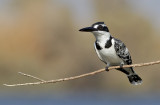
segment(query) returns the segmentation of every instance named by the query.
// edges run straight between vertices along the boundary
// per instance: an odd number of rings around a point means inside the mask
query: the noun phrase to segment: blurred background
[[[82,33],[77,30],[91,25],[96,22],[103,21],[107,24],[112,35],[117,38],[121,39],[125,43],[129,49],[134,63],[139,63],[160,60],[159,52],[160,54],[160,34],[160,10],[160,0],[78,0],[0,0],[0,78],[0,105],[9,105],[13,104],[18,105],[66,105],[102,105],[113,104],[123,105],[128,104],[135,105],[150,104],[159,105],[160,103],[159,96],[160,98],[160,76],[159,78],[160,70],[159,71],[160,65],[149,66],[145,67],[135,68],[135,71],[140,75],[143,80],[143,84],[139,86],[134,86],[130,84],[126,76],[120,72],[115,70],[101,73],[97,75],[87,77],[71,81],[61,82],[61,83],[32,86],[14,87],[6,87],[1,84],[5,83],[9,84],[29,82],[33,82],[37,81],[20,75],[16,72],[22,72],[36,76],[46,80],[57,79],[94,71],[105,67],[105,64],[98,59],[93,46],[95,39],[91,33]]]

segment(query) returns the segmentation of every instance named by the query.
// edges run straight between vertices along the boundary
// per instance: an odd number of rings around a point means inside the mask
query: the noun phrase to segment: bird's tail
[[[128,78],[131,84],[138,85],[140,85],[142,83],[142,79],[136,74],[134,73],[130,75],[128,75]]]

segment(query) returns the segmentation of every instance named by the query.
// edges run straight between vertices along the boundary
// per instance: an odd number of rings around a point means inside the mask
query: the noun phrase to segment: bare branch
[[[45,82],[45,80],[39,78],[31,75],[20,72],[17,72],[20,74],[24,76],[32,78],[38,80],[42,82]]]
[[[11,86],[9,87],[14,86],[19,86],[34,85],[44,84],[51,83],[55,83],[65,81],[72,80],[88,76],[91,76],[105,71],[105,69],[101,69],[88,73],[83,74],[76,76],[66,78],[51,80],[45,81],[41,79],[34,76],[28,75],[29,74],[19,73],[25,76],[33,78],[37,80],[40,80],[40,82],[27,83],[17,84],[11,84],[13,85],[6,84],[2,84],[6,86]],[[135,67],[150,66],[151,65],[160,64],[160,60],[158,61],[146,63],[135,64],[129,65],[124,65],[123,68],[130,67]],[[120,68],[120,66],[113,66],[111,67],[107,68],[110,70]]]

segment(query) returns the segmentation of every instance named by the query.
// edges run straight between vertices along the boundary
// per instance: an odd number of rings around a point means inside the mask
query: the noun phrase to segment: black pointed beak
[[[96,31],[96,29],[92,27],[85,27],[87,28],[83,28],[78,31],[86,32],[89,32]]]

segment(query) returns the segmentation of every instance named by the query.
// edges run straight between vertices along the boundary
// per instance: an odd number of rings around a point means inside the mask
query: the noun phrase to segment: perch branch
[[[33,85],[46,84],[51,83],[55,83],[65,81],[72,80],[88,76],[94,75],[105,71],[105,69],[101,69],[91,72],[83,74],[76,76],[66,78],[51,80],[46,81],[44,80],[31,75],[22,73],[23,72],[18,72],[21,74],[25,76],[33,78],[37,80],[39,80],[39,82],[24,83],[20,84],[13,84],[11,85],[7,84],[3,84],[3,85],[12,87],[15,86],[20,86]],[[129,65],[124,65],[123,68],[132,67],[137,67],[148,66],[158,64],[160,64],[160,60],[158,61],[150,62],[146,63],[142,63]],[[114,69],[120,68],[120,66],[113,66],[108,68],[109,70]]]

